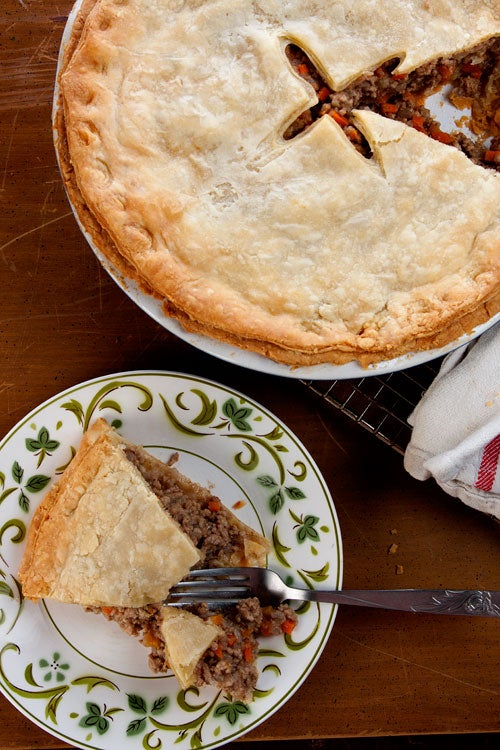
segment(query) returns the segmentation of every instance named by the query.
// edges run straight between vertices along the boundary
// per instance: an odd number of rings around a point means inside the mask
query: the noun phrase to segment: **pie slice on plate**
[[[198,605],[190,611],[163,606],[171,587],[187,575],[192,567],[265,565],[270,545],[263,536],[242,522],[208,490],[186,477],[169,463],[164,463],[139,446],[124,439],[101,418],[85,433],[77,452],[59,480],[48,492],[34,514],[19,572],[24,596],[31,599],[48,598],[83,606],[116,622],[128,633],[139,637],[145,646],[151,649],[150,664],[153,671],[173,670],[182,686],[212,684],[239,699],[251,700],[258,675],[256,664],[257,636],[288,632],[298,618],[289,607],[261,608],[257,599],[247,599],[224,613],[211,611],[204,605]]]
[[[180,581],[201,558],[199,551],[173,518],[166,512],[138,469],[126,457],[120,437],[104,420],[98,420],[85,434],[76,455],[58,483],[51,489],[37,509],[29,529],[27,544],[20,570],[24,596],[31,598],[47,597],[66,602],[92,606],[111,605],[135,607],[165,599],[171,586]]]
[[[163,301],[165,314],[177,318],[186,328],[293,365],[358,361],[365,365],[415,350],[442,347],[500,310],[500,162],[499,65],[500,5],[486,0],[402,0],[282,1],[216,0],[152,3],[145,0],[84,0],[62,59],[57,144],[63,177],[74,208],[97,248],[124,274]],[[442,130],[425,105],[427,95],[452,86],[452,100],[472,108],[469,136]]]

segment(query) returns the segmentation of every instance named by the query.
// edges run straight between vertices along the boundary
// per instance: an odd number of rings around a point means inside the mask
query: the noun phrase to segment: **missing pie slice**
[[[415,350],[424,350],[450,343],[500,310],[500,116],[499,67],[500,5],[488,0],[379,0],[292,0],[261,3],[244,0],[190,0],[155,3],[144,0],[83,0],[61,65],[57,147],[64,181],[77,213],[99,250],[125,275],[162,301],[165,312],[187,328],[292,365],[357,361],[365,365]],[[454,102],[472,106],[471,135],[465,139],[442,129],[423,104],[427,94],[454,86]]]
[[[52,487],[37,509],[31,523],[19,574],[24,596],[33,599],[45,597],[68,603],[79,604],[116,622],[127,632],[138,637],[151,650],[150,665],[154,671],[173,670],[182,686],[214,684],[241,699],[250,700],[256,681],[257,636],[266,620],[266,634],[278,632],[284,623],[295,623],[296,617],[290,609],[262,610],[257,600],[246,600],[224,614],[211,612],[201,605],[188,612],[162,606],[171,587],[184,577],[192,567],[243,566],[265,566],[269,544],[263,536],[242,522],[209,491],[187,478],[173,466],[158,459],[139,446],[124,439],[100,418],[86,432],[76,454],[58,482]]]

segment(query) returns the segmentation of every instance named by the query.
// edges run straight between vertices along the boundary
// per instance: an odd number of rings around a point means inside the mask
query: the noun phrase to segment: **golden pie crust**
[[[123,450],[124,445],[117,433],[102,420],[98,420],[87,431],[72,462],[38,507],[30,525],[27,542],[19,573],[24,595],[29,598],[51,598],[64,602],[90,606],[110,605],[136,607],[166,599],[171,586],[179,582],[200,559],[199,551],[176,522],[164,509],[137,469],[127,458]]]
[[[333,119],[325,116],[288,142],[282,133],[317,98],[311,86],[292,70],[284,51],[290,41],[305,50],[332,90],[339,90],[390,58],[400,58],[397,74],[404,74],[429,61],[466,50],[500,34],[500,6],[496,2],[464,0],[400,0],[360,1],[302,0],[255,2],[247,0],[83,0],[61,65],[57,147],[64,181],[77,214],[99,250],[126,275],[163,301],[165,312],[181,321],[186,328],[296,366],[327,362],[339,364],[355,359],[365,365],[417,349],[427,349],[449,343],[500,310],[500,175],[471,162],[463,153],[404,124],[364,109],[355,112],[355,123],[374,151],[371,160],[359,154]]]

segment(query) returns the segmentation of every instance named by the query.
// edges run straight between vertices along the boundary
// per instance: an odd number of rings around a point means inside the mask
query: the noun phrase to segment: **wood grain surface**
[[[500,588],[499,525],[464,506],[431,483],[418,483],[405,474],[400,457],[314,398],[299,381],[256,373],[215,359],[176,338],[138,309],[101,268],[77,227],[62,186],[52,144],[51,109],[58,47],[70,3],[64,0],[0,0],[0,439],[32,408],[63,389],[90,378],[121,371],[146,368],[175,370],[209,377],[229,385],[258,400],[288,424],[315,458],[335,499],[344,541],[344,587],[405,587]],[[248,740],[264,740],[490,732],[500,732],[500,623],[490,619],[442,617],[342,608],[322,657],[306,682],[282,709],[250,734]],[[62,741],[35,726],[0,695],[0,750],[67,747]],[[397,554],[387,554],[390,544],[397,541]]]

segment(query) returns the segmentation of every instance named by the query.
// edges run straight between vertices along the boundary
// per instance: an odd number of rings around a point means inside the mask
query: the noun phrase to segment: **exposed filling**
[[[258,675],[255,662],[259,646],[258,637],[292,633],[297,621],[297,615],[288,605],[283,604],[276,608],[268,607],[262,608],[257,598],[249,598],[222,612],[215,612],[203,604],[190,607],[190,611],[205,619],[211,619],[222,631],[221,635],[202,656],[196,668],[194,682],[198,687],[212,685],[224,691],[236,700],[251,702]],[[139,608],[107,607],[92,609],[97,612],[102,611],[107,618],[119,624],[126,633],[139,638],[143,645],[150,648],[149,663],[150,669],[155,673],[167,671],[169,665],[165,658],[165,646],[161,630],[162,608],[158,603]]]
[[[257,679],[257,670],[255,663],[258,650],[258,637],[291,633],[297,621],[297,615],[288,605],[283,604],[276,608],[268,607],[262,608],[257,598],[242,600],[232,611],[212,615],[203,604],[193,611],[204,618],[211,616],[215,618],[215,622],[222,630],[222,636],[211,646],[197,665],[196,676],[198,685],[214,685],[226,691],[232,696],[246,701],[251,700]]]
[[[291,633],[297,621],[297,614],[287,605],[262,608],[257,598],[242,600],[237,606],[225,608],[223,612],[216,612],[205,605],[189,606],[190,611],[205,619],[211,618],[223,633],[203,655],[195,670],[195,681],[198,686],[213,685],[239,700],[250,701],[257,681],[257,670],[255,663],[258,650],[257,637]],[[208,491],[180,486],[174,478],[162,471],[155,460],[148,460],[148,455],[139,448],[127,447],[125,451],[127,457],[139,470],[164,507],[180,525],[202,554],[201,567],[219,567],[228,564],[233,553],[241,544],[242,532],[230,522],[231,515],[218,499]],[[121,607],[89,607],[89,611],[102,612],[106,618],[115,622],[128,634],[137,637],[150,650],[149,665],[153,673],[165,671],[169,666],[165,657],[165,645],[161,629],[163,606],[159,603],[137,608]],[[178,459],[174,454],[170,463]]]
[[[396,119],[426,134],[432,138],[460,149],[474,162],[488,168],[500,170],[500,39],[496,38],[478,46],[474,50],[449,58],[442,58],[422,66],[408,74],[393,73],[399,63],[398,59],[389,60],[373,71],[360,78],[342,91],[336,92],[329,88],[303,50],[294,45],[287,45],[287,56],[297,73],[311,84],[317,93],[319,103],[305,112],[291,124],[284,135],[286,139],[294,137],[323,115],[329,115],[340,125],[357,150],[368,158],[372,155],[367,141],[352,122],[352,109],[368,109],[391,119]],[[471,109],[471,117],[464,115],[453,132],[445,132],[425,104],[426,98],[441,90],[454,106],[461,110]],[[471,130],[470,136],[457,128],[464,124]]]

